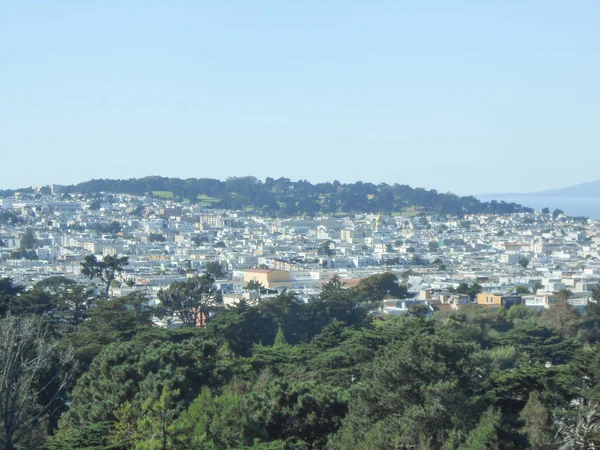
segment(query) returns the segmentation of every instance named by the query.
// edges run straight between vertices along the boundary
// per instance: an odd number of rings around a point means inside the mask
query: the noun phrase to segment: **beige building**
[[[291,288],[292,284],[291,275],[289,271],[266,269],[248,269],[244,271],[244,282],[248,283],[248,282],[253,280],[261,283],[266,288],[270,289],[283,288],[281,287]]]
[[[520,295],[501,295],[489,293],[478,293],[477,296],[477,304],[486,306],[499,307],[504,307],[507,309],[514,305],[518,304],[522,304],[522,299]]]

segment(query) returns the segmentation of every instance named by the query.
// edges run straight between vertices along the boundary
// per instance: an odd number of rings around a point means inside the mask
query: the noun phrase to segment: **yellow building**
[[[477,296],[477,304],[487,306],[492,306],[499,307],[503,306],[507,309],[516,304],[521,304],[522,300],[521,296],[517,295],[501,295],[489,293],[479,293]]]
[[[266,288],[270,289],[283,288],[283,287],[290,288],[292,287],[291,273],[288,271],[268,269],[248,269],[244,271],[244,282],[248,283],[248,282],[253,280],[261,283]]]

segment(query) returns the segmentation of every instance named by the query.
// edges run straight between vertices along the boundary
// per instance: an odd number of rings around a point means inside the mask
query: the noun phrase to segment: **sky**
[[[500,192],[532,192],[600,179],[600,28],[600,1],[441,1],[233,1],[60,1],[6,1],[0,5],[0,189],[49,184],[70,184],[95,178],[131,178],[151,175],[224,179],[231,176],[286,177],[294,180],[398,183],[464,195]]]

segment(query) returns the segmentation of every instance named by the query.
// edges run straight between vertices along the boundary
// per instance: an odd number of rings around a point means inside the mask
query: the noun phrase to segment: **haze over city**
[[[105,2],[93,4],[72,1],[40,2],[20,1],[0,4],[0,144],[5,167],[10,163],[16,170],[3,170],[0,189],[53,183],[70,184],[93,178],[125,178],[155,175],[184,177],[279,176],[312,181],[361,181],[400,183],[462,194],[539,191],[597,179],[599,132],[597,126],[600,66],[597,20],[600,7],[597,2],[529,2],[522,4],[499,2],[421,2],[417,5],[398,2],[304,2],[295,5],[277,2],[143,2]]]

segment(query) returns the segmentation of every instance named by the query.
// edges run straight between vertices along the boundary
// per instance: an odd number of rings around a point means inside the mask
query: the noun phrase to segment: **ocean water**
[[[498,200],[517,203],[534,209],[538,211],[546,207],[552,211],[557,208],[562,210],[567,214],[571,216],[584,216],[596,219],[600,219],[600,197],[596,196],[565,196],[549,195],[523,194],[497,195],[491,194],[476,197],[483,201]]]

